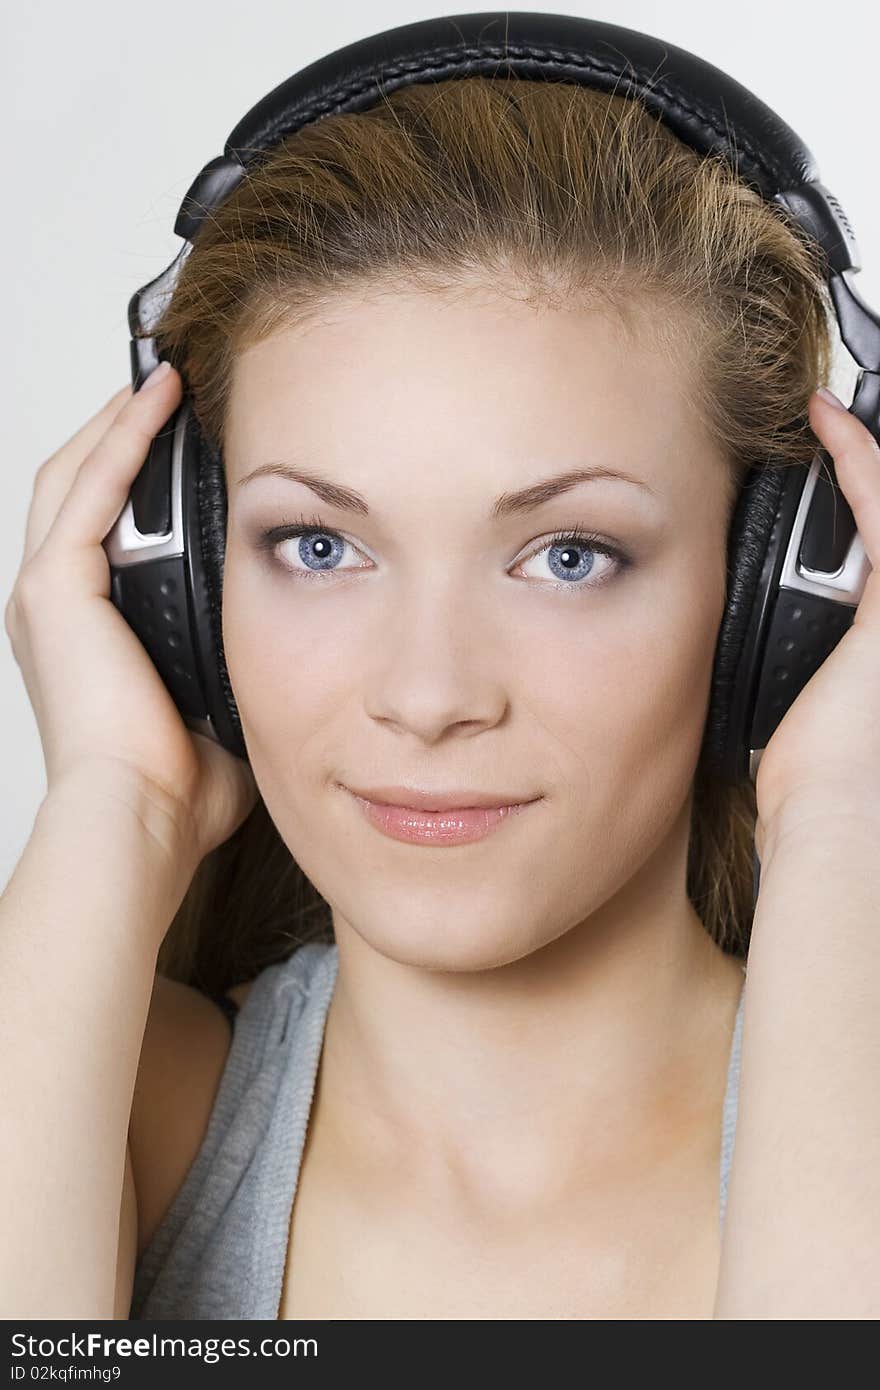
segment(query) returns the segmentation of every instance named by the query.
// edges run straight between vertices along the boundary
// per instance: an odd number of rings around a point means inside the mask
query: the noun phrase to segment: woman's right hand
[[[190,875],[206,853],[227,839],[251,812],[259,795],[249,765],[209,738],[188,729],[144,646],[111,600],[110,565],[102,543],[120,513],[154,437],[181,403],[182,381],[173,368],[149,390],[124,387],[36,471],[22,563],[5,611],[6,628],[36,716],[45,758],[48,796],[65,787],[118,801],[121,788],[132,793],[132,805],[145,794],[150,811],[148,831]]]

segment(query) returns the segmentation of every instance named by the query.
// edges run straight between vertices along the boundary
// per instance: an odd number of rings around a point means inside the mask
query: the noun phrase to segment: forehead
[[[628,311],[625,319],[603,304],[537,303],[482,287],[443,292],[373,287],[336,297],[300,323],[280,329],[239,355],[233,372],[226,428],[226,465],[230,483],[266,461],[299,461],[375,496],[383,479],[400,484],[400,472],[456,477],[456,487],[476,473],[488,489],[520,486],[556,469],[592,465],[622,468],[660,492],[681,496],[712,466],[713,445],[695,408],[698,362],[685,325],[673,326],[652,306]]]

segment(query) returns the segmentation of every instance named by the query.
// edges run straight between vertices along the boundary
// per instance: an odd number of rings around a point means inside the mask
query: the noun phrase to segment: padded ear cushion
[[[192,432],[188,447],[189,456],[194,459],[197,469],[197,490],[202,554],[208,598],[208,611],[210,627],[210,644],[216,657],[215,667],[226,708],[237,736],[243,740],[241,723],[226,664],[222,635],[222,595],[227,519],[227,496],[221,454],[206,440],[193,411],[187,429]]]
[[[727,597],[717,638],[709,704],[701,756],[724,781],[740,781],[748,777],[748,727],[733,727],[733,711],[751,712],[756,692],[744,689],[754,664],[746,658],[746,640],[756,612],[765,597],[760,591],[762,574],[777,519],[786,478],[783,465],[754,465],[747,473],[736,501],[728,530],[727,557]]]

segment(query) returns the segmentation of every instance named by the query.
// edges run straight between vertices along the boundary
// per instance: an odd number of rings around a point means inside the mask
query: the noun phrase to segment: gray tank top
[[[300,946],[285,960],[261,971],[235,1019],[233,1039],[202,1143],[172,1203],[137,1264],[129,1315],[130,1319],[278,1319],[291,1216],[322,1047],[325,1021],[339,965],[336,943],[313,942]],[[721,1223],[723,1227],[736,1118],[744,981],[734,1029],[723,1112],[720,1173]]]

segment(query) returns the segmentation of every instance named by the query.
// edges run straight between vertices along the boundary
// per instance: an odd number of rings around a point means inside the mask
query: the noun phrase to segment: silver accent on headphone
[[[861,536],[856,530],[843,564],[838,571],[830,573],[802,566],[798,560],[801,544],[820,467],[820,456],[817,452],[813,459],[797,510],[780,576],[780,587],[858,606],[871,568]]]
[[[187,400],[179,411],[175,425],[172,450],[170,500],[171,504],[171,530],[163,534],[142,534],[135,523],[132,501],[130,495],[103,543],[112,567],[120,568],[154,559],[182,556],[184,552],[182,481],[182,463],[184,435],[191,407]]]
[[[193,732],[198,733],[215,741],[219,741],[216,728],[212,720],[208,717],[186,716],[185,721],[187,728]]]
[[[134,322],[130,319],[130,327],[133,332],[136,327],[144,333],[154,334],[167,305],[174,292],[184,263],[192,250],[192,243],[185,241],[172,261],[159,275],[142,287],[134,298],[133,305]]]

